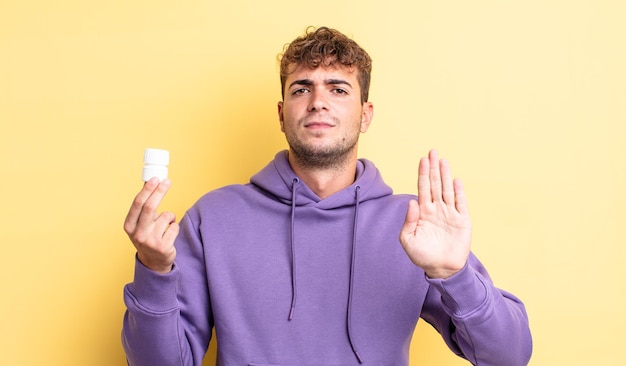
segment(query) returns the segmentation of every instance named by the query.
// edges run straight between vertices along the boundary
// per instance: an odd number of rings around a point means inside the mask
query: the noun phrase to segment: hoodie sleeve
[[[134,280],[124,288],[124,299],[127,309],[123,320],[122,341],[129,366],[189,365],[201,365],[211,337],[212,322],[202,250],[202,246],[191,218],[187,214],[181,222],[181,230],[176,240],[177,257],[172,272],[165,274],[155,273],[136,260]]]
[[[522,302],[512,294],[498,289],[493,285],[486,270],[472,253],[465,267],[455,275],[447,279],[426,279],[430,285],[422,312],[421,317],[435,327],[442,336],[450,349],[458,355],[465,358],[475,365],[488,366],[520,366],[528,364],[532,351],[532,342],[526,310]]]

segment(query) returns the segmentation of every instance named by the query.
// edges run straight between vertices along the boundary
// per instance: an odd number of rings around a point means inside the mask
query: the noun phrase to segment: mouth
[[[316,121],[311,121],[313,122],[308,122],[304,124],[304,127],[310,129],[319,129],[330,128],[334,127],[334,125],[330,123],[326,122]]]

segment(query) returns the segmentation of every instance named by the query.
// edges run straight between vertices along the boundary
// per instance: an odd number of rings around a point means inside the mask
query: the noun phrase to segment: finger
[[[453,181],[448,161],[443,158],[440,162],[440,166],[442,190],[442,194],[443,200],[446,204],[451,206],[455,204],[455,194],[453,185]]]
[[[429,162],[428,158],[422,158],[420,161],[418,173],[418,201],[420,205],[423,205],[431,202],[431,193],[429,175]]]
[[[405,220],[401,229],[401,238],[410,235],[414,235],[416,230],[419,217],[420,213],[419,212],[419,206],[418,202],[414,200],[410,200],[407,210],[407,213],[405,217]]]
[[[174,243],[175,240],[180,230],[180,228],[178,224],[174,222],[173,221],[168,227],[163,236],[163,240],[168,243]]]
[[[160,239],[165,238],[167,232],[170,228],[175,222],[176,218],[174,213],[170,212],[162,212],[157,218],[154,222],[154,235]]]
[[[439,168],[439,159],[438,152],[434,149],[429,152],[429,162],[430,168],[429,173],[430,187],[432,199],[433,203],[434,202],[442,201],[442,195],[441,176]]]
[[[168,178],[159,183],[154,191],[153,191],[145,202],[143,206],[137,222],[138,226],[148,227],[150,225],[156,220],[158,216],[157,209],[163,198],[169,189],[171,184]]]
[[[136,226],[142,211],[144,205],[148,199],[152,194],[158,184],[158,178],[152,178],[144,184],[143,188],[136,196],[133,201],[125,219],[124,226],[124,230],[129,234],[135,231]]]
[[[469,212],[466,198],[463,185],[460,179],[454,179],[453,183],[455,195],[455,206],[458,212],[466,216]]]

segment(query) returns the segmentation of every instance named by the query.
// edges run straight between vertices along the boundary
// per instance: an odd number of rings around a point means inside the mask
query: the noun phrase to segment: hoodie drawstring
[[[348,297],[347,324],[348,338],[352,349],[359,363],[363,363],[363,362],[357,350],[354,342],[352,338],[352,326],[351,322],[352,316],[352,305],[353,295],[354,279],[356,255],[357,229],[358,220],[359,198],[360,186],[355,186],[355,210],[353,228],[352,250],[350,270],[349,292]]]
[[[296,186],[299,181],[298,177],[292,180],[292,191],[291,224],[290,232],[291,238],[291,265],[292,293],[292,297],[291,306],[288,318],[289,322],[292,320],[295,308],[297,295],[296,266],[295,241],[295,219],[296,197]]]
[[[352,243],[349,285],[347,317],[347,325],[348,339],[353,352],[359,363],[363,363],[362,359],[357,350],[352,337],[352,311],[353,291],[356,255],[357,229],[358,220],[359,198],[360,186],[355,186],[355,210],[353,226],[353,234]],[[292,183],[291,220],[290,225],[291,268],[292,288],[292,297],[291,306],[288,318],[290,322],[293,318],[296,304],[297,294],[297,280],[295,242],[295,221],[296,199],[296,187],[299,182],[299,178],[293,178]]]

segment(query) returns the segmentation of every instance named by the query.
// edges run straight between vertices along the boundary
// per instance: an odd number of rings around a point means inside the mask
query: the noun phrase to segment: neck
[[[313,167],[301,164],[294,158],[294,154],[290,152],[288,156],[291,167],[298,177],[318,196],[323,199],[328,197],[340,191],[354,183],[356,174],[356,154],[340,163],[336,163],[331,166],[325,167]]]

